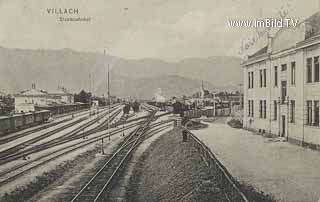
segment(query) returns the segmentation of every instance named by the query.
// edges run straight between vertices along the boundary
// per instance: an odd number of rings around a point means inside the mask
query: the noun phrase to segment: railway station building
[[[320,68],[319,64],[320,50],[320,12],[319,12],[299,23],[297,27],[284,28],[279,30],[274,36],[268,38],[268,43],[261,49],[249,57],[243,62],[244,94],[244,111],[243,124],[246,129],[270,135],[283,137],[289,141],[297,144],[310,147],[314,149],[320,149],[320,109],[319,105],[320,99]]]
[[[58,86],[58,91],[51,93],[46,92],[48,91],[41,90],[36,88],[35,84],[32,84],[32,88],[29,90],[24,91],[18,94],[14,95],[15,103],[15,112],[18,113],[24,112],[35,111],[37,107],[46,107],[54,105],[69,105],[74,103],[74,98],[73,94],[69,93],[65,88],[59,87]]]

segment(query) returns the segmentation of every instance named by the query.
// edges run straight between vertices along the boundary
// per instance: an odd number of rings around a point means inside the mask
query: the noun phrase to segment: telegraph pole
[[[109,131],[110,123],[110,75],[109,62],[108,60],[107,75],[107,97],[108,101],[107,106],[108,104],[107,108],[108,112],[107,121],[107,128]],[[106,51],[104,48],[104,56],[106,55]],[[109,135],[109,141],[110,139],[110,133]]]
[[[92,100],[92,92],[91,77],[91,73],[89,73],[89,83],[90,91],[89,89],[91,96],[89,98],[89,108],[90,109],[89,112],[90,110],[89,115],[91,118],[92,109],[91,108],[92,102],[91,104]]]
[[[240,101],[240,110],[243,109],[242,96],[243,98],[242,93],[242,84],[239,84],[240,89],[239,93]]]
[[[108,95],[108,128],[109,130],[110,122],[110,103],[111,105],[110,98],[110,76],[109,67],[109,63],[108,66],[108,93],[107,91]]]
[[[104,144],[104,140],[105,139],[101,138],[101,154],[104,155],[104,153],[105,155],[103,146]]]
[[[213,96],[213,115],[215,118],[216,114],[216,94],[214,91]]]

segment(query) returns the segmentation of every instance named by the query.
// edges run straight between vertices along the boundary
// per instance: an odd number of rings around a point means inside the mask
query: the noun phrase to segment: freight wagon
[[[50,117],[50,111],[46,110],[41,110],[43,111],[38,111],[31,113],[17,114],[10,116],[1,116],[0,119],[0,134],[3,134],[15,131],[21,129],[25,128],[42,123],[47,121]]]

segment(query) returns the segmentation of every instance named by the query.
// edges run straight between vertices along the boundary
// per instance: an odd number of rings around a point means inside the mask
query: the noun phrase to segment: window
[[[278,85],[278,69],[276,65],[274,68],[274,86],[277,87]]]
[[[285,103],[287,94],[287,81],[281,81],[281,97],[282,103]]]
[[[266,100],[260,100],[260,101],[259,105],[260,103],[259,110],[259,117],[265,119],[266,119]]]
[[[273,119],[276,120],[277,120],[277,115],[278,117],[277,112],[277,107],[278,109],[277,105],[277,101],[275,99],[274,102],[274,114]]]
[[[249,100],[249,117],[251,117],[252,106],[251,105],[251,100]]]
[[[263,101],[264,105],[264,112],[263,110],[264,114],[263,112],[263,118],[266,119],[266,108],[267,110],[266,100]]]
[[[252,71],[253,72],[248,72],[248,87],[249,89],[254,87],[254,77],[253,79],[254,75],[254,72]]]
[[[249,106],[251,107],[250,110],[250,115],[252,118],[252,111],[253,107],[252,100],[250,100],[251,105]]]
[[[319,56],[315,57],[314,58],[314,82],[319,82],[319,75],[320,77],[319,72]]]
[[[248,117],[254,117],[254,101],[252,100],[248,100],[248,107],[249,109],[248,112],[249,110]]]
[[[254,117],[254,100],[251,100],[251,117]]]
[[[287,71],[287,64],[282,64],[281,67],[281,71]]]
[[[259,105],[260,103],[259,108],[259,118],[263,118],[263,100],[260,100],[260,101]]]
[[[254,88],[254,72],[251,72],[251,88]]]
[[[296,63],[294,62],[292,62],[291,65],[291,84],[294,85],[295,85],[295,84],[296,80],[295,82],[296,78],[296,66],[295,68]]]
[[[290,103],[290,122],[293,123],[295,122],[295,100],[291,100]]]
[[[313,125],[315,126],[319,126],[319,101],[314,101],[314,121]]]
[[[307,103],[307,120],[306,124],[308,125],[312,125],[312,101],[308,100]]]
[[[264,80],[263,86],[266,87],[266,69],[263,69],[263,82]]]
[[[258,71],[260,72],[260,88],[262,88],[263,84],[263,70]]]
[[[312,58],[307,58],[307,83],[311,83],[312,81]]]
[[[251,86],[251,72],[248,72],[248,87],[250,90]]]

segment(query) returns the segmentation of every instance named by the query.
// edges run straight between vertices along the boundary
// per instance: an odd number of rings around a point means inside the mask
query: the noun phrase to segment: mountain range
[[[4,91],[10,93],[16,93],[22,90],[30,89],[32,83],[36,83],[37,88],[52,91],[56,90],[58,86],[64,86],[72,92],[79,92],[81,89],[90,90],[96,95],[106,94],[107,84],[107,68],[110,67],[110,91],[112,95],[137,97],[142,98],[151,98],[159,88],[165,96],[169,96],[190,95],[199,89],[203,80],[206,89],[211,90],[235,90],[239,89],[238,85],[242,82],[241,59],[236,57],[226,56],[214,56],[207,58],[187,58],[177,62],[168,62],[163,60],[150,58],[142,59],[128,59],[97,53],[76,51],[71,49],[51,50],[43,50],[11,49],[0,47],[0,91]]]

